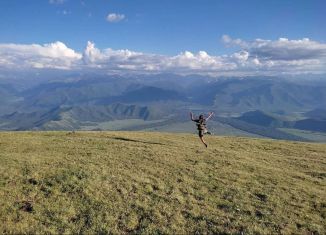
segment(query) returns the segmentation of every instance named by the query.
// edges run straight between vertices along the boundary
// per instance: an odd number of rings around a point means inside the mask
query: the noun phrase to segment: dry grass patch
[[[136,132],[1,132],[0,138],[0,233],[171,233],[231,233],[268,234],[275,233],[326,234],[326,144],[320,144],[228,137],[208,137],[209,148],[205,150],[196,136],[187,134],[172,134]]]

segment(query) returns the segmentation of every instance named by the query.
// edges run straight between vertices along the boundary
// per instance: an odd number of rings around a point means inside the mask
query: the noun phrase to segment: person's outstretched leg
[[[205,142],[203,138],[203,136],[201,136],[199,137],[202,142],[205,146],[207,149],[207,144]]]
[[[212,133],[206,129],[204,130],[204,134],[207,134],[212,135]]]

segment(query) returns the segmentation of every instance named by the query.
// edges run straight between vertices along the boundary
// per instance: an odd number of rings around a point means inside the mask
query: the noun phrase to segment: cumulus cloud
[[[29,45],[15,44],[0,44],[0,67],[11,70],[20,69],[60,69],[77,71],[81,72],[94,71],[106,73],[155,73],[168,72],[182,74],[190,74],[195,73],[199,74],[220,75],[250,75],[254,74],[269,75],[308,73],[326,73],[326,44],[307,39],[291,40],[283,38],[274,41],[270,40],[256,39],[252,41],[247,41],[240,39],[233,39],[225,34],[221,40],[230,46],[234,46],[239,48],[239,50],[229,55],[211,55],[204,51],[200,51],[196,53],[188,51],[182,52],[174,56],[170,56],[137,52],[126,49],[120,50],[115,50],[110,48],[104,49],[98,49],[94,43],[89,41],[85,49],[82,53],[77,52],[70,48],[61,42],[56,42],[42,45],[36,44]]]
[[[153,54],[148,54],[126,50],[115,50],[108,48],[109,49],[100,50],[96,48],[94,43],[88,42],[87,46],[83,54],[83,62],[86,67],[100,69],[107,71],[117,71],[149,72],[165,72],[188,73],[196,72],[201,73],[219,71],[226,71],[235,69],[236,65],[234,62],[228,62],[225,58],[212,56],[205,51],[201,51],[196,54],[188,51],[183,52],[175,56],[168,56]]]
[[[187,71],[208,73],[216,71],[226,71],[231,70],[236,68],[236,64],[226,58],[219,56],[212,56],[208,54],[208,53],[204,51],[200,51],[196,54],[186,51],[176,56],[168,58],[167,61],[168,68],[173,71],[174,69],[178,71],[183,71],[185,74]]]
[[[246,47],[247,45],[248,44],[244,41],[240,39],[233,39],[228,35],[223,35],[222,37],[222,41],[228,46],[239,45],[237,46]]]
[[[82,55],[69,48],[63,43],[58,41],[53,43],[41,45],[37,44],[26,45],[24,44],[0,44],[0,56],[2,59],[0,62],[0,66],[4,67],[8,67],[16,69],[31,68],[45,68],[66,69],[70,69],[74,62],[81,59]]]
[[[326,56],[326,44],[322,44],[311,40],[307,38],[300,40],[289,40],[286,38],[280,38],[279,40],[275,41],[266,40],[262,40],[256,41],[250,45],[250,47],[252,54],[264,58],[268,60],[272,59],[275,60],[305,60],[321,58]]]
[[[290,40],[286,38],[280,38],[274,41],[270,40],[256,39],[254,41],[248,42],[244,41],[240,39],[232,39],[227,35],[223,35],[222,41],[228,45],[232,45],[241,47],[242,49],[250,52],[251,56],[256,56],[266,60],[301,60],[319,58],[326,57],[326,44],[321,43],[305,38],[298,40]]]
[[[125,20],[125,16],[124,14],[110,13],[109,13],[106,18],[107,20],[108,21],[112,23],[115,23],[123,20],[124,18]]]
[[[128,50],[114,50],[110,48],[100,50],[96,48],[94,42],[88,42],[85,50],[83,54],[83,58],[84,66],[88,68],[93,68],[100,69],[104,71],[121,71],[119,72],[128,71],[141,71],[145,72],[152,71],[160,71],[162,68],[161,64],[165,61],[166,57],[164,56],[152,54],[145,54],[140,52],[136,52]]]
[[[277,40],[271,41],[273,40],[256,39],[250,42],[239,39],[233,39],[227,35],[223,35],[222,40],[226,45],[231,46],[240,47],[241,52],[232,54],[231,57],[240,64],[249,68],[256,67],[257,69],[264,70],[284,72],[311,71],[321,71],[325,72],[326,58],[326,44],[314,41],[307,38],[296,40],[290,40],[286,38],[280,38]]]

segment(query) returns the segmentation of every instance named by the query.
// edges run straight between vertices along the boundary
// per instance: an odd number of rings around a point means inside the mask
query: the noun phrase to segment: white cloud
[[[52,4],[62,4],[67,0],[49,0],[49,3]]]
[[[96,62],[94,61],[98,61],[102,59],[102,57],[101,53],[99,49],[95,48],[95,44],[89,41],[88,40],[87,46],[83,54],[83,59],[86,64],[90,64]]]
[[[204,51],[200,51],[196,54],[186,51],[174,57],[167,58],[168,64],[168,68],[172,71],[175,69],[179,71],[188,72],[186,71],[199,72],[204,72],[225,71],[235,69],[236,64],[222,57],[218,56],[212,56],[208,54],[208,53]]]
[[[237,45],[242,47],[246,47],[247,45],[248,44],[244,41],[240,39],[233,39],[229,36],[227,35],[223,35],[222,38],[222,42],[223,42],[228,46]]]
[[[95,47],[94,43],[88,42],[87,46],[83,54],[83,61],[85,66],[89,68],[95,68],[107,71],[152,72],[177,72],[181,73],[204,72],[225,71],[234,69],[236,65],[234,62],[230,63],[221,57],[216,57],[208,55],[205,51],[201,51],[196,54],[186,51],[175,56],[170,57],[168,56],[153,54],[145,54],[140,52],[136,52],[128,50],[115,50],[108,48],[109,49],[100,50]]]
[[[290,40],[286,38],[280,38],[275,41],[270,40],[256,39],[251,42],[246,42],[240,39],[233,39],[226,35],[223,34],[222,41],[228,45],[232,45],[241,47],[241,48],[250,52],[251,56],[256,56],[268,60],[301,60],[326,57],[326,44],[321,43],[305,38],[297,40]]]
[[[0,44],[0,68],[9,70],[27,69],[62,69],[82,72],[86,72],[91,70],[106,73],[155,73],[168,72],[182,74],[190,74],[195,73],[199,74],[220,75],[246,75],[255,74],[270,75],[308,73],[326,73],[326,44],[307,39],[291,40],[283,38],[274,41],[270,40],[255,39],[254,41],[249,42],[239,39],[234,39],[224,34],[222,40],[229,45],[235,46],[241,48],[237,52],[227,55],[211,55],[204,51],[194,52],[186,51],[173,56],[137,52],[126,49],[122,50],[116,50],[109,48],[102,50],[96,47],[94,43],[88,42],[86,47],[83,53],[79,53],[68,47],[62,42],[56,42],[42,45],[36,44],[27,45],[17,44]]]
[[[124,18],[125,20],[125,16],[124,14],[110,13],[109,13],[106,18],[107,20],[108,21],[112,23],[118,22],[123,20]]]
[[[232,58],[236,59],[234,60],[241,64],[244,65],[248,60],[249,56],[249,52],[243,50],[239,52],[237,52],[231,55],[231,59]]]
[[[159,70],[159,65],[163,60],[163,56],[157,55],[146,54],[138,52],[127,50],[114,50],[110,48],[102,50],[97,49],[94,43],[88,42],[85,50],[83,54],[83,60],[85,68],[92,68],[101,69],[108,72],[111,71],[121,71],[119,72],[128,71],[148,71]]]
[[[226,45],[240,47],[241,51],[230,56],[242,67],[259,69],[260,72],[287,73],[296,73],[299,71],[311,72],[318,71],[326,72],[326,44],[314,41],[307,38],[296,40],[290,40],[286,38],[280,38],[274,41],[270,40],[258,39],[249,42],[239,39],[233,39],[227,35],[223,35],[222,40]],[[241,56],[241,52],[244,56]]]
[[[0,62],[0,66],[5,67],[9,67],[14,69],[43,68],[70,69],[74,62],[81,59],[82,55],[69,48],[63,43],[58,41],[53,43],[41,45],[37,44],[32,44],[28,45],[22,44],[0,44],[0,57],[3,59]]]

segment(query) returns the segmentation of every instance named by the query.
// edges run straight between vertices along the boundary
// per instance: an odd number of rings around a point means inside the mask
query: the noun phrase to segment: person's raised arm
[[[191,111],[190,113],[190,117],[193,122],[194,120],[193,113]]]
[[[210,119],[214,113],[212,112],[210,112],[208,118],[207,116],[206,121]]]

